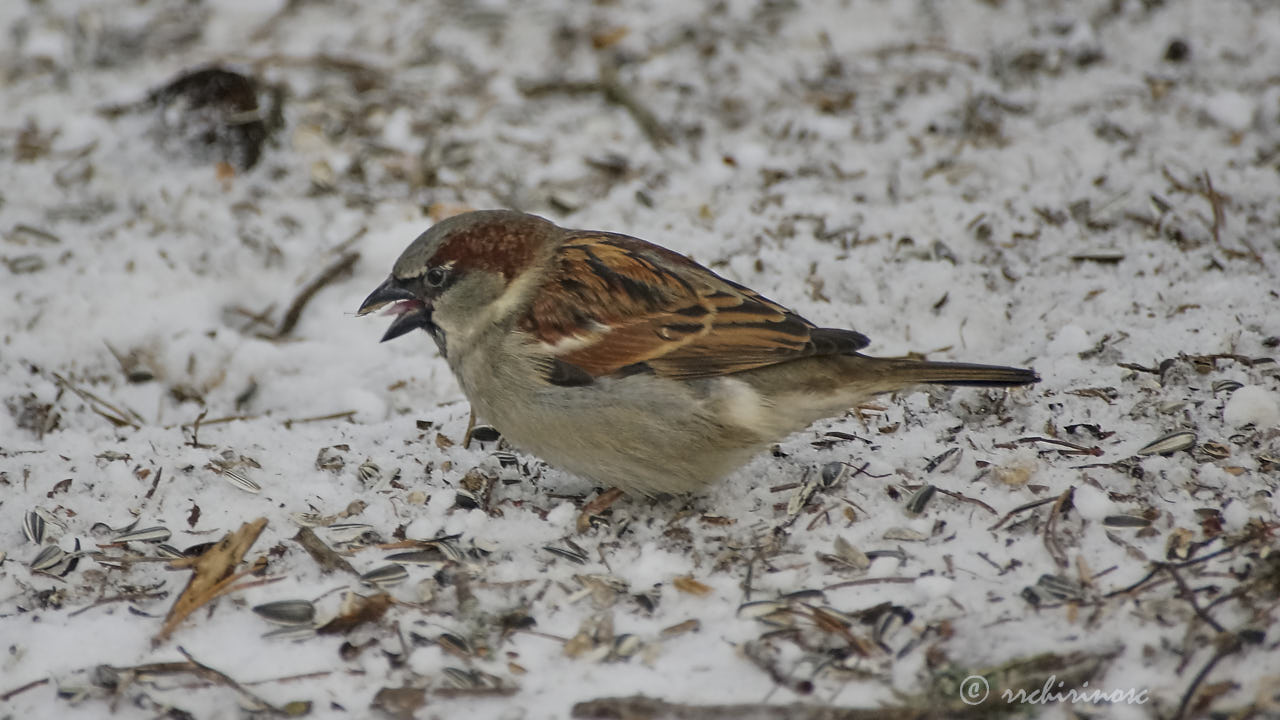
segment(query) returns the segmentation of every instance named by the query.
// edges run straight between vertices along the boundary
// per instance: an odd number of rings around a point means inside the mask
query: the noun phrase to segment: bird
[[[510,210],[474,210],[443,219],[415,238],[395,261],[390,275],[359,305],[358,316],[384,308],[395,317],[381,341],[390,341],[420,329],[430,335],[476,414],[516,447],[557,467],[606,487],[649,496],[695,492],[735,471],[761,451],[821,419],[841,414],[877,395],[925,384],[1010,388],[1040,381],[1034,369],[862,355],[870,340],[858,331],[821,327],[759,293],[723,277],[676,251],[621,233],[566,229],[542,217]]]

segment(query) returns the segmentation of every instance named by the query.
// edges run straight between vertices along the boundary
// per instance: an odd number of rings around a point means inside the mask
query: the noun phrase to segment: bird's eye
[[[433,287],[439,287],[443,285],[447,277],[447,272],[444,268],[436,267],[431,269],[426,273],[425,278],[426,283]]]

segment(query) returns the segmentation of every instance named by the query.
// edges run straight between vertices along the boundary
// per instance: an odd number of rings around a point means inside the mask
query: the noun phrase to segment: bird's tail
[[[1015,387],[1039,382],[1040,378],[1034,370],[1014,367],[952,362],[938,362],[906,358],[875,358],[859,356],[870,363],[872,369],[894,385],[933,384],[984,387]]]

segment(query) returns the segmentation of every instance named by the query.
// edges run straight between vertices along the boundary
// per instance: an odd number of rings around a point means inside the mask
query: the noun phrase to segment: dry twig
[[[91,410],[103,417],[117,427],[128,426],[136,429],[140,428],[143,420],[136,412],[126,409],[121,409],[93,393],[77,386],[56,372],[51,374],[57,384],[63,388],[70,391],[89,404]]]
[[[1220,661],[1228,656],[1239,652],[1243,644],[1237,634],[1229,633],[1218,637],[1217,648],[1214,654],[1195,676],[1181,698],[1177,712],[1173,715],[1173,720],[1181,720],[1189,715],[1191,702],[1197,690],[1207,676]]]
[[[28,690],[48,684],[51,681],[46,677],[29,682],[12,690],[0,694],[0,702],[6,702],[20,694]]]
[[[1059,497],[1055,496],[1027,503],[1017,507],[1007,513],[996,523],[987,529],[994,531],[1005,525],[1012,517],[1022,512],[1042,506],[1046,504],[1053,503],[1057,501]]]
[[[1069,567],[1069,562],[1064,551],[1059,544],[1054,534],[1058,518],[1066,504],[1070,502],[1074,492],[1073,486],[1056,498],[1048,519],[1045,526],[1043,536],[1045,547],[1060,567],[1065,568]]]
[[[352,251],[343,254],[326,268],[314,279],[305,285],[287,308],[279,327],[273,334],[263,336],[269,339],[282,339],[292,332],[298,322],[303,311],[312,298],[323,288],[350,273],[360,258],[360,252]]]
[[[303,527],[292,539],[305,549],[321,568],[322,573],[328,574],[334,570],[340,570],[359,577],[358,572],[339,554],[322,541],[310,528]]]
[[[671,134],[657,118],[619,79],[617,64],[609,59],[601,58],[598,79],[594,81],[571,81],[567,80],[527,81],[518,84],[519,89],[526,97],[555,93],[575,95],[580,94],[600,93],[606,101],[618,105],[628,112],[641,131],[655,148],[673,144]]]

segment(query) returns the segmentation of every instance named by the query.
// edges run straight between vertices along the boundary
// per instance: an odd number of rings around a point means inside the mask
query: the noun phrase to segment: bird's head
[[[389,305],[395,319],[382,337],[384,343],[420,328],[428,331],[444,353],[447,338],[469,334],[487,325],[511,322],[526,308],[534,286],[543,274],[538,271],[550,262],[551,244],[560,228],[542,218],[511,211],[470,211],[438,222],[415,239],[398,258],[389,277],[364,300],[356,315],[365,315]]]

